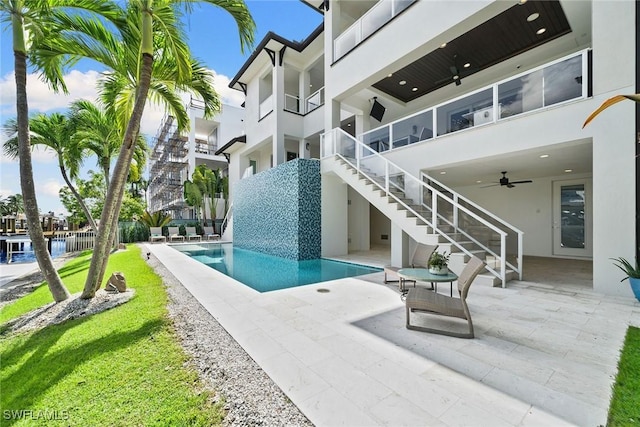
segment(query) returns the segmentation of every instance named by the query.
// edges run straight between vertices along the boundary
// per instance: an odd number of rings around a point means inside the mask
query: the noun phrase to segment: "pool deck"
[[[559,286],[528,282],[511,282],[507,288],[471,287],[468,300],[476,332],[476,339],[466,340],[407,330],[405,326],[405,310],[395,286],[382,284],[382,273],[260,294],[162,244],[145,245],[183,284],[220,323],[315,425],[373,426],[378,425],[481,426],[604,425],[618,358],[628,324],[640,326],[640,304],[632,298],[604,296],[578,286]]]

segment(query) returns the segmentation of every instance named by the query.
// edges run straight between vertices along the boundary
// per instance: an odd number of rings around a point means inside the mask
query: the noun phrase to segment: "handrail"
[[[229,219],[232,215],[233,203],[233,201],[229,206],[226,212],[223,220],[221,224],[220,236],[221,235],[222,236],[228,224]]]
[[[518,237],[518,266],[522,266],[522,258],[523,238],[524,232],[496,215],[455,191],[429,175],[422,172],[421,175],[422,179],[427,179],[448,192],[451,193],[455,202],[454,207],[454,215],[453,213],[454,222],[453,226],[457,229],[458,225],[457,221],[458,217],[456,210],[455,212],[456,207],[461,201],[479,211],[483,214],[498,222],[515,233]],[[515,266],[507,261],[507,265],[516,270],[519,274],[519,280],[522,280],[522,269]],[[467,236],[474,240],[472,236]]]
[[[438,198],[449,201],[456,211],[461,211],[468,215],[500,236],[500,255],[496,254],[491,249],[474,239],[473,240],[480,248],[498,257],[500,265],[499,271],[487,264],[486,269],[500,279],[504,288],[506,281],[506,241],[507,233],[463,205],[459,204],[458,199],[452,199],[438,189],[412,175],[377,152],[339,128],[335,128],[323,135],[322,142],[323,146],[321,150],[324,158],[336,155],[355,168],[359,173],[367,178],[376,186],[383,190],[387,196],[392,198],[406,209],[411,212],[420,220],[432,228],[434,232],[443,237],[462,252],[473,257],[471,252],[441,229],[438,225],[438,219],[445,218],[438,210]],[[390,185],[398,187],[391,180],[390,170],[394,170],[393,177],[402,174],[405,180],[405,189],[407,180],[415,182],[422,195],[425,188],[432,195],[431,218],[426,217],[394,194],[390,189]],[[384,182],[380,183],[363,170],[361,166],[363,160],[369,158],[376,158],[382,161],[384,166]],[[344,155],[337,149],[337,145],[339,136],[346,138],[354,144],[355,159]],[[519,256],[519,266],[510,266],[521,274],[521,259]],[[463,232],[457,227],[456,232]],[[465,236],[470,237],[468,233],[464,232]]]

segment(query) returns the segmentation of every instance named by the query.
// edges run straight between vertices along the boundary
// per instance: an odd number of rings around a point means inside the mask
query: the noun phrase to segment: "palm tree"
[[[83,55],[101,62],[112,70],[101,83],[102,101],[113,110],[118,122],[127,126],[113,172],[100,222],[96,243],[82,297],[91,299],[99,287],[105,270],[114,229],[117,227],[117,216],[122,204],[129,169],[134,153],[133,147],[139,132],[140,122],[147,99],[163,104],[176,117],[179,129],[185,129],[188,122],[188,116],[178,93],[183,92],[195,93],[204,103],[206,117],[219,110],[219,101],[212,85],[212,76],[204,66],[192,58],[182,30],[180,6],[184,6],[188,13],[196,1],[160,0],[141,0],[128,3],[123,13],[124,21],[116,25],[119,37],[105,30],[102,26],[69,17],[60,19],[57,31],[65,32],[69,37],[54,39],[47,45],[42,45],[37,57],[39,65],[46,69],[49,62],[56,61],[70,53]],[[218,6],[230,13],[237,23],[242,49],[253,43],[255,24],[243,0],[209,0],[198,2]],[[82,33],[83,37],[72,37],[75,31]]]
[[[32,146],[42,145],[51,149],[57,153],[58,164],[62,177],[83,211],[92,229],[97,233],[97,227],[86,204],[71,180],[77,178],[84,156],[83,149],[76,141],[72,140],[73,128],[67,117],[59,113],[54,113],[50,115],[38,114],[29,120]],[[4,151],[7,156],[14,158],[18,156],[17,121],[11,118],[4,126],[5,133],[9,138],[4,144]]]
[[[33,178],[33,170],[28,118],[29,117],[27,95],[27,57],[33,62],[34,57],[30,56],[41,41],[46,40],[50,42],[66,36],[53,23],[61,18],[71,18],[70,12],[66,8],[72,7],[82,9],[84,13],[76,15],[76,19],[80,21],[91,18],[85,13],[100,14],[107,20],[113,17],[113,3],[105,0],[5,0],[0,3],[0,13],[3,23],[11,28],[14,58],[16,89],[16,107],[18,138],[19,144],[18,150],[21,188],[24,199],[26,217],[37,261],[55,301],[59,302],[68,298],[70,294],[63,284],[54,266],[43,237]],[[66,58],[55,58],[47,64],[47,69],[40,68],[49,82],[53,83],[54,89],[66,90],[62,77],[62,67]]]
[[[8,213],[16,217],[20,213],[24,213],[24,205],[23,196],[20,194],[14,194],[16,195],[11,195],[7,197],[6,202]]]

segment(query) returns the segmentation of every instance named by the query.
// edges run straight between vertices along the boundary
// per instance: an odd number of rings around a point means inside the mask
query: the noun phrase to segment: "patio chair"
[[[212,226],[204,226],[203,229],[204,229],[204,233],[203,237],[205,237],[207,241],[208,240],[218,240],[220,239],[220,235],[216,233],[215,234],[214,227]]]
[[[406,328],[408,329],[462,338],[474,338],[474,332],[470,312],[466,303],[469,287],[478,274],[485,268],[484,262],[475,256],[469,260],[459,277],[458,284],[459,298],[449,296],[432,291],[425,288],[418,287],[410,289],[405,301],[406,309]],[[411,312],[423,312],[428,314],[453,317],[467,320],[469,330],[467,333],[457,332],[442,329],[430,328],[411,324]]]
[[[184,241],[184,236],[183,236],[179,234],[179,227],[168,227],[169,237],[170,242],[172,242],[175,240],[179,240]]]
[[[200,235],[196,233],[196,228],[194,227],[185,227],[186,232],[187,236],[187,240],[191,241],[192,240],[196,240],[201,241],[201,237]]]
[[[418,243],[413,253],[409,267],[414,268],[428,268],[428,261],[432,253],[437,249],[438,245],[427,245],[420,243]],[[389,265],[384,267],[384,283],[395,283],[400,281],[398,280],[387,280],[387,273],[397,274],[397,270],[404,267],[397,267]]]
[[[150,233],[149,242],[152,243],[156,241],[159,241],[166,242],[166,238],[167,237],[162,234],[162,227],[150,227]]]

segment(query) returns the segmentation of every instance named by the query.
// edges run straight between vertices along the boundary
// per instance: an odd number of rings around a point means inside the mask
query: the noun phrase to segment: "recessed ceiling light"
[[[565,169],[564,172],[567,173],[573,172],[573,170],[571,169]]]
[[[414,92],[415,92],[419,89],[417,87],[413,87],[412,90]]]
[[[463,67],[465,68],[469,68],[471,64],[469,63],[465,63]]]
[[[547,158],[551,156],[548,154],[543,154],[538,157],[543,158]]]
[[[476,183],[482,183],[482,180],[477,180]]]
[[[389,73],[387,77],[392,77],[393,73]]]
[[[459,76],[458,75],[454,75],[453,78],[454,80],[458,80],[459,78]]]
[[[544,34],[542,33],[546,32],[546,28],[543,27],[536,31],[536,34],[539,35]]]
[[[441,171],[440,174],[442,175],[446,174],[446,171]]]
[[[444,44],[443,42],[440,46],[440,48],[445,48],[447,45],[446,41]]]
[[[519,4],[522,5],[526,3],[528,1],[526,0],[519,0]]]
[[[533,13],[527,17],[527,21],[530,22],[534,21],[535,20],[539,17],[539,13]]]
[[[350,127],[353,125],[350,123],[348,123],[347,126]]]
[[[406,85],[407,81],[406,83],[406,80],[401,80],[400,82],[399,80],[399,85]]]

